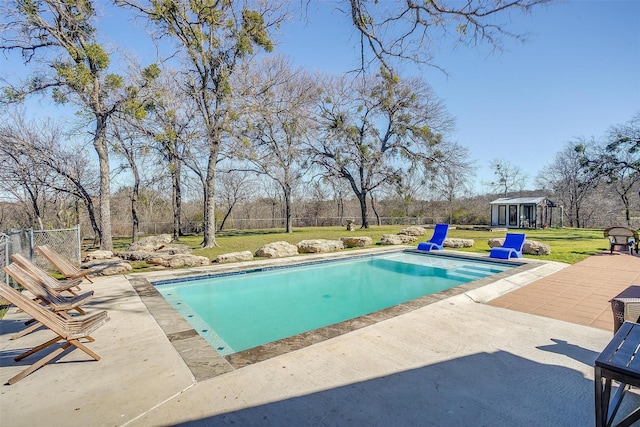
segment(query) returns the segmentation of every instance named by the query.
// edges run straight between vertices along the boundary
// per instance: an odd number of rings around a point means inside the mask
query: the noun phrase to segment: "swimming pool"
[[[407,251],[290,266],[253,270],[184,280],[155,282],[155,287],[174,308],[186,319],[201,336],[223,356],[368,314],[513,268],[513,264],[491,262],[453,257],[437,256]]]

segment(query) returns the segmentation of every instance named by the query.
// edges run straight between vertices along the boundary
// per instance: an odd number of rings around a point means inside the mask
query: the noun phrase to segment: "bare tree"
[[[6,3],[2,11],[7,18],[1,36],[2,43],[0,47],[5,50],[15,50],[22,53],[25,65],[42,58],[47,66],[24,81],[4,89],[3,102],[19,102],[29,95],[50,90],[55,101],[60,103],[73,102],[91,116],[94,122],[94,128],[92,132],[93,145],[98,155],[100,175],[100,249],[112,250],[110,199],[110,171],[107,135],[108,122],[112,115],[127,103],[131,104],[137,95],[136,85],[127,85],[120,75],[109,73],[110,56],[96,40],[96,30],[92,23],[96,14],[91,0],[72,2],[61,0],[44,0],[26,1],[14,0]]]
[[[636,185],[640,180],[640,111],[632,119],[625,123],[613,126],[609,130],[606,137],[599,141],[592,140],[586,144],[584,140],[575,142],[575,149],[578,154],[582,166],[590,172],[595,174],[612,187],[620,197],[624,205],[626,222],[630,224],[630,214],[631,208],[629,195],[632,190],[637,189],[640,196],[640,186]]]
[[[495,179],[494,181],[488,183],[491,189],[495,193],[501,193],[503,197],[507,197],[509,192],[517,191],[521,191],[525,188],[527,177],[523,173],[520,167],[513,165],[509,161],[502,159],[495,159],[490,162],[490,166],[494,173]]]
[[[434,47],[450,40],[455,44],[476,45],[487,43],[492,49],[500,49],[503,37],[520,40],[525,37],[510,31],[498,19],[513,12],[526,13],[539,5],[551,2],[553,0],[470,0],[466,1],[444,0],[389,2],[374,0],[350,0],[348,12],[356,29],[360,32],[360,50],[362,70],[371,62],[377,60],[388,70],[392,69],[394,60],[408,60],[437,67],[434,60]]]
[[[326,175],[346,180],[359,201],[363,228],[369,228],[367,205],[370,192],[384,184],[399,181],[403,173],[403,167],[407,164],[429,165],[441,157],[438,148],[442,140],[442,133],[450,130],[453,123],[440,102],[426,83],[418,78],[410,78],[405,81],[383,70],[379,75],[369,79],[350,80],[343,78],[326,84],[320,109],[320,119],[323,135],[311,143],[312,161],[323,169]]]
[[[116,155],[120,155],[126,160],[127,164],[126,168],[130,170],[133,181],[129,195],[130,199],[130,209],[132,220],[131,238],[134,243],[138,240],[139,228],[138,201],[140,193],[141,179],[138,162],[138,158],[147,153],[147,148],[143,141],[138,140],[134,127],[133,129],[126,119],[116,120],[111,128],[110,137],[112,147]]]
[[[194,122],[194,104],[184,97],[185,93],[178,88],[179,82],[178,71],[170,69],[164,69],[162,73],[149,88],[149,98],[146,104],[146,114],[134,120],[129,115],[127,121],[139,138],[143,139],[147,147],[156,151],[163,160],[164,172],[170,176],[172,187],[172,196],[173,224],[172,239],[178,242],[181,232],[182,189],[183,165],[192,140],[197,140],[200,134]]]
[[[472,163],[469,159],[469,149],[453,142],[449,142],[443,145],[440,151],[442,155],[438,162],[437,167],[427,174],[427,179],[432,190],[447,201],[449,208],[449,223],[453,223],[454,219],[454,211],[456,207],[456,200],[462,196],[468,196],[471,191],[471,184],[475,175],[475,169]]]
[[[8,122],[0,125],[0,141],[26,165],[30,165],[35,171],[44,172],[33,175],[38,186],[45,186],[55,193],[65,193],[74,196],[85,204],[91,225],[98,240],[102,231],[97,222],[93,202],[93,196],[99,187],[94,180],[96,173],[91,168],[88,153],[80,146],[67,147],[62,143],[66,138],[62,131],[56,125],[49,121],[40,123],[26,123],[23,117],[18,117],[16,121]]]
[[[156,38],[168,37],[179,45],[179,54],[184,58],[184,80],[181,86],[196,105],[199,120],[203,130],[203,138],[207,145],[206,168],[203,175],[205,188],[204,229],[203,247],[217,247],[215,237],[215,180],[216,166],[227,135],[231,111],[233,91],[230,79],[239,64],[254,53],[254,49],[259,48],[269,52],[274,48],[267,32],[283,20],[282,4],[254,3],[258,10],[249,8],[249,2],[213,2],[202,0],[137,1],[133,0],[118,0],[117,4],[130,6],[144,14],[157,29]]]
[[[31,162],[29,155],[20,149],[21,145],[14,142],[19,131],[17,127],[24,125],[24,111],[14,111],[13,115],[3,114],[0,120],[0,189],[25,208],[19,210],[26,214],[28,223],[23,223],[23,225],[33,226],[37,224],[39,229],[44,229],[45,210],[51,198],[46,186],[43,182],[50,181],[49,170]]]
[[[221,204],[224,208],[225,212],[220,222],[219,230],[222,231],[233,210],[237,204],[250,200],[255,194],[256,183],[254,181],[252,176],[247,172],[243,172],[235,170],[229,171],[222,171],[217,182],[218,187],[216,192],[222,202]]]
[[[593,193],[600,180],[596,174],[582,167],[579,154],[574,148],[575,142],[569,142],[555,157],[553,162],[543,168],[537,178],[538,185],[553,192],[556,202],[563,206],[563,214],[571,227],[584,227],[583,208],[586,202]]]
[[[301,180],[309,165],[303,151],[303,144],[309,137],[313,127],[312,118],[312,111],[320,90],[313,78],[301,69],[293,70],[287,60],[280,57],[274,59],[267,59],[259,66],[252,66],[244,85],[245,91],[242,120],[244,124],[242,134],[248,141],[247,149],[238,152],[244,153],[243,158],[252,165],[251,171],[265,175],[275,181],[282,191],[285,204],[285,229],[287,233],[292,233],[292,199],[294,188]]]

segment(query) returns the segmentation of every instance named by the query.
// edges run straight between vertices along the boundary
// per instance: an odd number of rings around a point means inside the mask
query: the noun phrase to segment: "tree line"
[[[291,14],[292,2],[164,1],[118,0],[113,4],[146,21],[150,36],[167,58],[143,67],[132,61],[126,70],[114,70],[109,52],[98,42],[97,13],[93,1],[6,1],[2,11],[1,49],[20,52],[31,74],[24,80],[5,82],[1,99],[2,105],[17,104],[36,93],[48,93],[56,103],[76,105],[81,123],[72,127],[34,118],[24,108],[3,109],[0,130],[0,155],[3,192],[24,203],[30,223],[43,227],[45,206],[56,206],[56,218],[86,216],[102,249],[112,249],[112,221],[113,179],[123,181],[122,190],[127,192],[133,240],[139,233],[141,199],[159,190],[162,201],[170,200],[173,238],[179,239],[186,203],[200,205],[204,247],[215,246],[216,222],[223,224],[239,201],[277,193],[286,231],[290,232],[295,199],[307,201],[322,194],[343,204],[352,197],[358,202],[360,225],[366,228],[384,201],[402,199],[406,209],[430,195],[448,201],[450,221],[457,201],[467,195],[475,174],[466,148],[448,139],[455,122],[431,87],[419,77],[402,76],[396,65],[409,59],[437,66],[426,47],[444,37],[467,43],[485,42],[497,46],[501,37],[518,36],[494,25],[491,16],[513,10],[528,10],[547,0],[515,0],[506,4],[485,0],[466,2],[399,2],[384,8],[372,0],[345,1],[345,7],[361,37],[361,68],[347,75],[324,75],[293,67],[287,59],[275,53],[273,33]],[[587,193],[598,188],[615,188],[626,209],[629,222],[637,210],[638,145],[637,118],[604,145],[599,141],[576,141],[539,182],[560,198],[580,227]],[[503,161],[495,160],[496,193],[512,194],[523,181],[518,170]],[[579,168],[575,174],[562,170],[565,161]],[[169,180],[170,187],[153,188]],[[94,150],[87,149],[87,135]]]

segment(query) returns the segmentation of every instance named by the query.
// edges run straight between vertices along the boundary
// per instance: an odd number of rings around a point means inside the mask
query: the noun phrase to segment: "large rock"
[[[371,238],[367,236],[355,236],[353,237],[342,237],[341,240],[345,248],[359,247],[363,247],[367,246],[372,245],[373,242]]]
[[[524,243],[522,253],[532,255],[549,255],[551,251],[549,246],[540,242],[530,240],[526,239]],[[500,247],[503,245],[505,238],[493,238],[488,240],[488,244],[490,248],[496,247]]]
[[[136,251],[126,251],[124,252],[118,252],[114,253],[114,255],[124,260],[135,261],[145,261],[152,256],[153,256],[154,252]]]
[[[105,260],[109,259],[114,258],[114,255],[112,251],[104,250],[95,250],[97,251],[88,252],[83,259],[83,262],[90,262],[96,260]]]
[[[443,247],[458,248],[462,248],[473,247],[474,243],[473,239],[449,238],[448,238],[443,241]]]
[[[410,226],[397,233],[400,235],[417,236],[421,236],[426,234],[426,229],[422,227],[418,226]]]
[[[133,269],[130,264],[118,258],[114,258],[112,259],[98,259],[83,263],[82,268],[87,268],[92,269],[91,275],[102,276],[125,274],[132,271]]]
[[[206,257],[187,254],[164,254],[152,253],[145,261],[150,264],[159,265],[166,267],[173,268],[200,266],[205,266],[210,264],[210,260]]]
[[[237,252],[222,254],[218,255],[214,261],[214,262],[219,263],[228,263],[235,262],[248,261],[253,259],[253,253],[250,251],[243,251],[241,252]]]
[[[172,242],[172,236],[168,234],[162,234],[155,236],[150,236],[139,239],[137,243],[132,243],[125,251],[141,251],[152,252],[158,250]]]
[[[311,240],[305,240],[301,241],[297,244],[298,252],[301,253],[322,253],[338,251],[344,249],[344,245],[342,241],[338,240],[313,239]]]
[[[413,243],[417,241],[417,237],[413,236],[405,235],[390,234],[386,234],[382,236],[380,243],[383,245],[399,245]]]
[[[528,240],[526,240],[523,246],[523,254],[538,255],[548,255],[552,252],[549,246],[540,242]]]
[[[264,245],[255,252],[255,256],[259,257],[268,258],[276,258],[292,256],[298,254],[298,247],[287,242],[279,241],[280,242],[275,242]]]
[[[169,255],[180,254],[191,254],[193,251],[193,249],[183,244],[168,244],[164,245],[155,251],[157,253],[161,253]]]

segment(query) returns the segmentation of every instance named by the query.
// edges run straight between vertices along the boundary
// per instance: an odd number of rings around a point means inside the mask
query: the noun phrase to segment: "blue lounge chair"
[[[526,238],[525,234],[517,233],[506,233],[506,237],[502,247],[495,247],[491,249],[490,253],[490,257],[493,258],[507,259],[512,258],[522,258],[522,251],[524,243]]]
[[[419,243],[417,249],[422,251],[439,250],[443,250],[443,243],[446,237],[448,232],[449,224],[444,224],[440,223],[436,224],[433,235],[428,242],[423,242]]]

